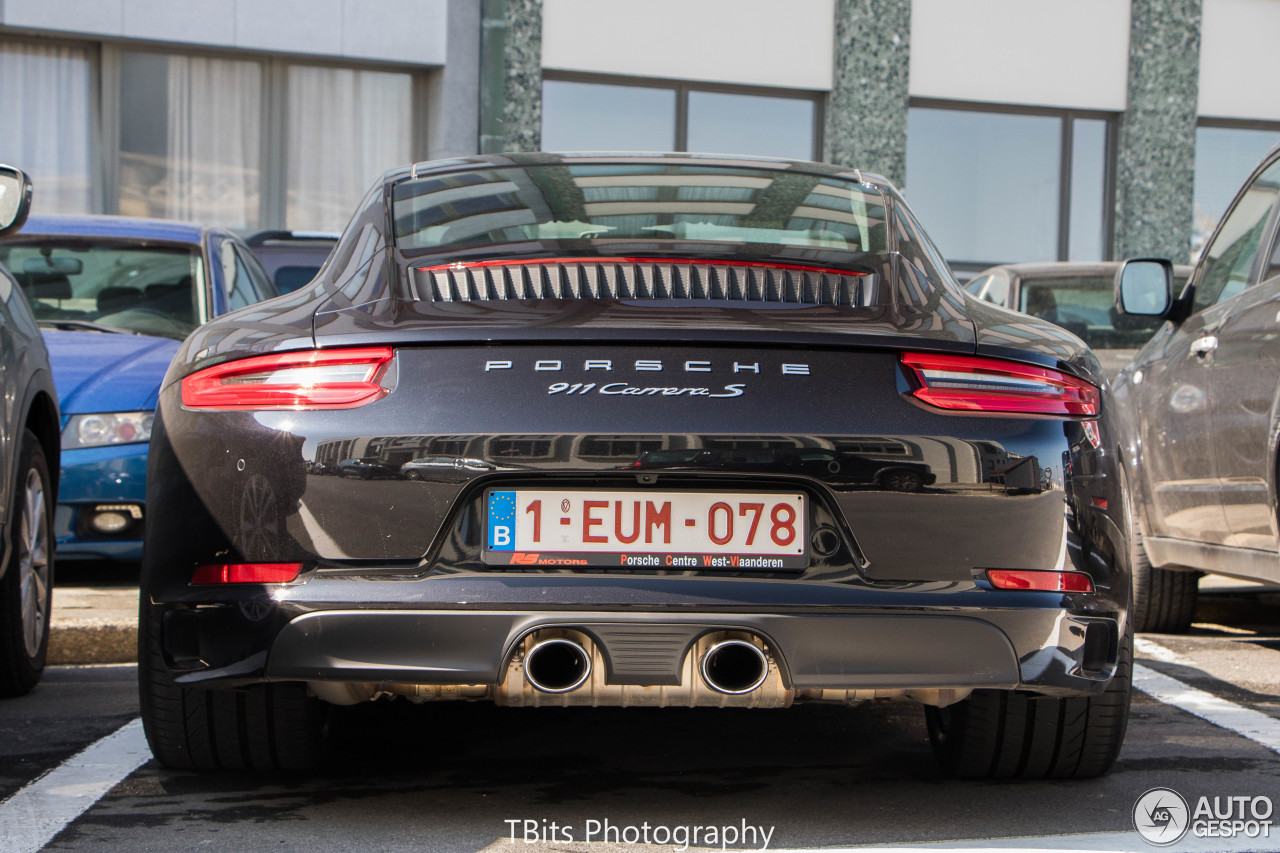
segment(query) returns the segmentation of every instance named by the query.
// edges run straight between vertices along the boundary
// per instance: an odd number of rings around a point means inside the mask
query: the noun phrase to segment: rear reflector
[[[216,564],[200,566],[192,575],[191,585],[247,583],[285,583],[294,580],[301,570],[301,563],[250,563],[248,564]]]
[[[1065,592],[1077,592],[1092,593],[1094,589],[1090,576],[1082,573],[1029,570],[993,570],[987,570],[987,576],[992,585],[1001,589],[1031,590]]]
[[[1094,416],[1099,412],[1100,392],[1092,384],[1051,369],[1021,363],[982,357],[946,354],[904,353],[900,358],[915,386],[911,394],[920,401],[942,409],[1010,414]]]
[[[296,352],[256,357],[222,363],[187,376],[182,380],[181,393],[183,405],[188,408],[220,410],[325,409],[353,408],[375,401],[389,392],[379,383],[395,354],[389,346]]]

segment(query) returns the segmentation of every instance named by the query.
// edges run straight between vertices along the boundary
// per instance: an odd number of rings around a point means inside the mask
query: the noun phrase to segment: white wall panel
[[[175,34],[180,34],[180,41],[211,45],[235,44],[235,0],[123,0],[123,16],[121,34],[127,37],[152,40],[175,40]]]
[[[342,0],[274,0],[267,2],[260,0],[236,0],[235,21],[236,45],[243,47],[276,51],[314,53],[337,55],[341,53],[341,24]]]
[[[1275,51],[1280,38],[1280,3],[1275,0],[1204,0],[1200,62],[1199,104],[1198,111],[1201,116],[1280,120],[1280,86],[1275,85]]]
[[[365,57],[405,63],[445,65],[448,23],[447,0],[344,0],[342,23],[343,55],[349,57]]]
[[[1120,111],[1126,107],[1129,22],[1129,2],[1120,0],[913,0],[909,90],[912,96],[1003,103]]]
[[[3,23],[10,26],[83,33],[119,34],[122,28],[123,0],[5,0],[0,6],[3,11]]]
[[[638,3],[598,0],[544,0],[542,60],[544,68],[561,70],[819,90],[831,89],[834,30],[834,0],[648,0]]]
[[[173,44],[197,44],[215,47],[261,50],[423,65],[444,65],[446,56],[448,0],[0,0],[0,23],[13,27],[112,38],[131,38]]]

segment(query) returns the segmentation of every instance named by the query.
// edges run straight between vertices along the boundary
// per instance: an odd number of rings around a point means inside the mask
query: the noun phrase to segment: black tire
[[[880,485],[882,489],[903,492],[912,492],[919,491],[923,485],[923,479],[921,475],[915,472],[898,469],[893,469],[880,475]]]
[[[191,770],[241,770],[272,771],[309,769],[321,763],[323,753],[324,705],[308,695],[304,684],[265,684],[236,689],[210,690],[177,685],[163,659],[159,624],[148,615],[149,608],[144,602],[140,616],[139,647],[139,683],[141,715],[147,740],[155,757],[168,768]]]
[[[1131,609],[1136,631],[1173,634],[1186,633],[1190,628],[1196,607],[1201,572],[1188,570],[1172,570],[1152,567],[1147,557],[1140,532],[1136,528],[1130,530],[1130,558],[1133,569],[1133,591]]]
[[[968,698],[945,708],[926,707],[927,722],[934,753],[944,770],[953,776],[974,778],[1094,778],[1107,772],[1119,754],[1126,731],[1130,702],[1133,635],[1130,627],[1123,636],[1115,674],[1104,693],[1095,696],[1066,698],[1038,697],[1007,691],[977,690]]]
[[[18,456],[17,477],[9,514],[11,541],[10,559],[0,583],[0,697],[11,697],[26,694],[39,682],[44,668],[49,640],[54,565],[52,527],[55,498],[44,453],[37,436],[29,430],[24,430]]]

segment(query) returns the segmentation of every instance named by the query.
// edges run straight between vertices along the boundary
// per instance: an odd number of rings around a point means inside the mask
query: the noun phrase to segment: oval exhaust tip
[[[704,682],[715,691],[731,695],[738,695],[748,693],[760,687],[767,677],[769,668],[768,659],[758,646],[744,640],[726,640],[711,647],[704,655],[701,662],[701,671]]]
[[[576,689],[587,680],[591,672],[591,658],[585,648],[578,643],[567,639],[549,639],[535,645],[526,655],[524,663],[525,676],[530,685],[541,692],[552,693],[564,693]]]

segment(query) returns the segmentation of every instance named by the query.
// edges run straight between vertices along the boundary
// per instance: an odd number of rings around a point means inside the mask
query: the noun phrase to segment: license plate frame
[[[482,561],[487,565],[536,568],[591,568],[762,572],[803,570],[809,567],[809,496],[801,491],[741,491],[551,488],[546,487],[506,488],[493,487],[484,491]]]

